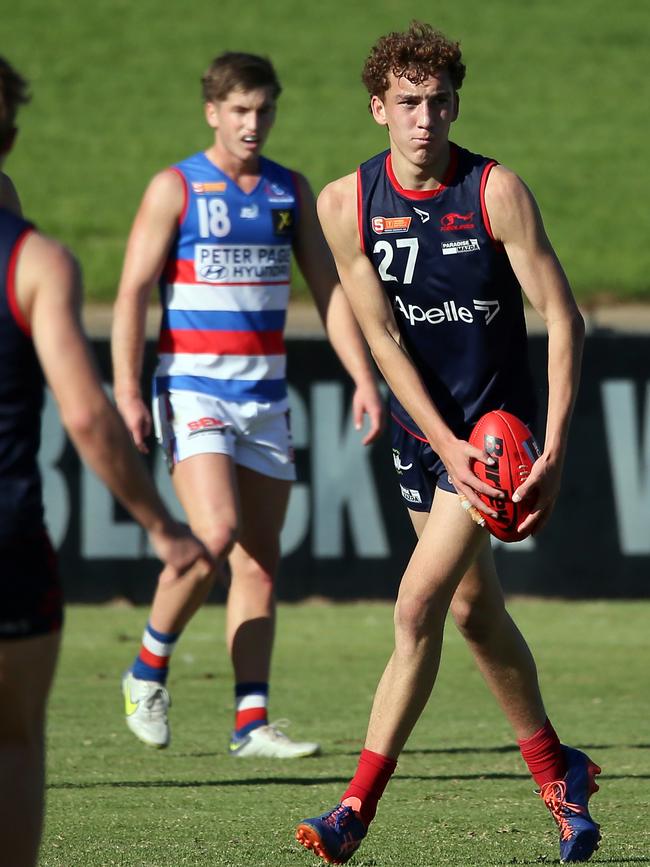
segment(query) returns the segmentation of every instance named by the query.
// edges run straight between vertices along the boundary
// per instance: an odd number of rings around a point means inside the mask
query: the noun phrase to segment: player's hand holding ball
[[[527,426],[515,416],[501,409],[484,414],[477,423],[470,436],[469,442],[476,447],[485,451],[493,460],[493,464],[486,464],[479,461],[474,462],[473,469],[478,478],[492,487],[495,492],[490,494],[478,493],[481,500],[494,511],[484,514],[485,525],[496,538],[506,542],[520,541],[528,536],[534,530],[539,529],[542,509],[540,508],[538,482],[543,474],[543,469],[533,470],[540,455],[535,438]],[[506,496],[498,497],[496,491],[502,491]]]

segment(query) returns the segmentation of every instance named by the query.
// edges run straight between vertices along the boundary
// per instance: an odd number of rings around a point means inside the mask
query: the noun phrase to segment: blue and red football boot
[[[337,865],[346,863],[359,847],[361,842],[366,835],[367,829],[352,808],[339,803],[332,809],[314,818],[305,819],[297,826],[295,838],[306,848],[311,850],[318,856],[328,863]]]
[[[566,759],[567,770],[563,780],[550,782],[542,786],[539,794],[552,815],[560,831],[560,863],[587,861],[598,847],[601,836],[599,826],[591,817],[588,808],[589,797],[600,789],[594,778],[601,772],[601,768],[580,751],[566,746],[561,746]]]

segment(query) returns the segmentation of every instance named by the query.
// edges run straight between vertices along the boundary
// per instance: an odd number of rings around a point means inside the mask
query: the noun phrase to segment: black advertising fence
[[[630,598],[650,596],[650,337],[602,333],[587,338],[582,385],[574,417],[561,497],[549,525],[537,539],[494,547],[505,592],[545,596]],[[387,435],[370,448],[364,448],[350,418],[350,385],[325,340],[289,339],[288,344],[292,416],[298,478],[293,490],[282,540],[284,554],[278,588],[280,599],[295,600],[315,595],[337,599],[394,597],[399,579],[413,545],[413,533],[403,507]],[[59,553],[68,601],[100,602],[123,596],[137,603],[150,601],[158,568],[143,534],[88,470],[81,467],[60,425],[52,399],[48,397],[44,417],[41,456],[48,526]],[[546,373],[546,338],[533,335],[530,340],[532,361],[542,403]],[[180,516],[161,454],[154,446],[150,465],[164,496]],[[108,341],[97,340],[94,344],[105,380],[111,378]],[[153,345],[147,345],[146,369],[152,371]],[[217,589],[212,599],[221,601],[224,591]]]

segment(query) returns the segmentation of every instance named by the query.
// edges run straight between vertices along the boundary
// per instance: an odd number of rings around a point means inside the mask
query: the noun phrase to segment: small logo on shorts
[[[394,465],[395,469],[398,474],[402,474],[403,472],[412,468],[413,464],[412,462],[406,466],[401,463],[401,458],[399,450],[392,449]]]
[[[407,488],[400,484],[401,493],[403,497],[407,502],[421,504],[422,502],[420,494],[417,490]]]
[[[211,417],[202,417],[202,418],[188,422],[187,425],[190,432],[188,437],[192,437],[202,433],[221,431],[225,426],[222,421]]]

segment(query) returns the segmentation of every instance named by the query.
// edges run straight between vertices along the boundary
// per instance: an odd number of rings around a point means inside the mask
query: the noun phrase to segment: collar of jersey
[[[396,177],[393,170],[390,151],[386,158],[386,172],[391,184],[399,195],[409,199],[418,200],[434,198],[447,188],[455,174],[458,161],[458,154],[456,146],[450,142],[450,157],[448,166],[440,186],[432,190],[409,190],[402,187]]]

